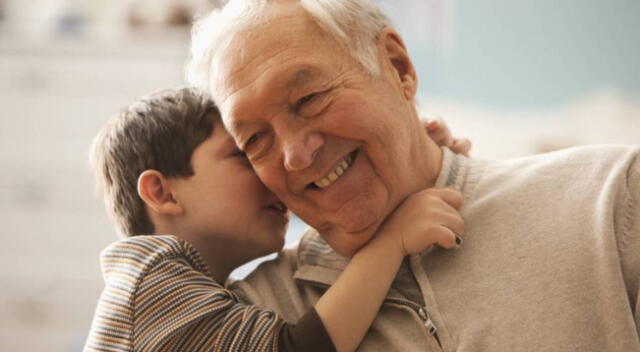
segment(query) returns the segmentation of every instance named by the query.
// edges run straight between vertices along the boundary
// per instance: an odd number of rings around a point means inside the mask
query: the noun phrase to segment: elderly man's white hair
[[[369,0],[288,0],[297,2],[313,18],[320,28],[332,36],[338,43],[342,44],[352,57],[362,65],[366,72],[374,76],[379,73],[379,68],[376,47],[376,43],[379,34],[382,29],[390,26],[390,22],[381,10]],[[192,32],[191,55],[187,67],[186,78],[189,83],[205,91],[209,91],[210,75],[214,69],[212,61],[216,51],[223,49],[230,44],[234,32],[263,20],[264,9],[271,0],[230,0],[220,9],[215,9],[205,17],[195,23]]]

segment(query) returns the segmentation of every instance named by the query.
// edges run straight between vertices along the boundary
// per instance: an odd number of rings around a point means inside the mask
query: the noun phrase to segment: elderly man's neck
[[[434,186],[442,168],[443,155],[442,150],[428,135],[424,129],[417,129],[417,134],[411,146],[411,158],[413,166],[411,171],[415,173],[412,177],[415,183],[411,184],[409,194]]]

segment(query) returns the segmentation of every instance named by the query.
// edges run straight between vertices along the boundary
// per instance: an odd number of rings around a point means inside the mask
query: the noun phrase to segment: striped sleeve
[[[278,338],[284,323],[274,312],[239,303],[237,296],[223,287],[210,277],[204,261],[190,244],[174,236],[137,236],[113,244],[102,253],[101,260],[105,286],[99,301],[84,351],[277,351],[279,347]]]
[[[131,344],[130,332],[132,331],[132,323],[131,318],[133,313],[129,306],[126,294],[122,294],[123,288],[118,285],[114,285],[103,290],[97,306],[88,338],[83,351],[88,352],[98,352],[121,351],[126,352],[133,351]]]
[[[283,323],[275,313],[249,305],[240,304],[234,295],[200,272],[192,268],[182,259],[175,258],[161,261],[150,270],[140,283],[133,305],[134,309],[133,324],[133,344],[137,351],[278,351],[278,334]]]

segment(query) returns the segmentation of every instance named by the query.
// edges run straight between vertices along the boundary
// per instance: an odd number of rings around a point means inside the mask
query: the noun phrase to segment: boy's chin
[[[273,253],[276,253],[282,250],[285,244],[285,242],[284,235],[278,235],[278,238],[264,247],[264,250],[262,255],[260,256],[264,256],[269,255]]]

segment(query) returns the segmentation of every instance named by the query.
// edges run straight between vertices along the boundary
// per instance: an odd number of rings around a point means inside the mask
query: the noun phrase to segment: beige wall
[[[185,60],[188,36],[186,32],[160,38],[130,38],[117,44],[90,40],[53,40],[33,42],[4,39],[0,41],[0,204],[1,241],[0,256],[0,351],[70,351],[79,349],[87,332],[93,309],[102,285],[98,261],[99,251],[115,238],[111,225],[104,214],[101,203],[94,197],[87,162],[87,150],[93,136],[108,117],[136,97],[161,87],[169,87],[182,83],[181,69]]]

